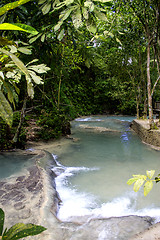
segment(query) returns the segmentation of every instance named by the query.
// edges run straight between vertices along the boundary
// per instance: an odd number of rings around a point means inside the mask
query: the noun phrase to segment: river
[[[132,174],[145,174],[146,170],[155,169],[158,175],[160,167],[160,152],[153,149],[149,146],[143,144],[136,134],[130,130],[129,126],[134,117],[129,117],[95,116],[93,117],[79,118],[72,122],[72,135],[73,139],[63,153],[57,156],[53,150],[52,154],[57,162],[58,167],[52,169],[59,175],[56,179],[56,186],[62,200],[62,203],[59,210],[58,217],[63,221],[67,221],[75,216],[89,216],[90,218],[103,217],[123,216],[134,215],[155,217],[156,221],[160,221],[160,204],[159,200],[160,196],[160,184],[155,184],[153,190],[145,198],[143,194],[143,188],[137,193],[133,192],[133,187],[127,185],[127,180],[132,177]]]

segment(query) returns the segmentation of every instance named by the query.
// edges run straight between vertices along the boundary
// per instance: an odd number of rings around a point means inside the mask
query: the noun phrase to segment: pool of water
[[[1,152],[0,155],[0,180],[4,178],[6,178],[19,173],[24,169],[27,167],[29,167],[33,162],[34,156],[26,153],[26,154],[18,152]]]
[[[59,211],[58,217],[63,220],[67,220],[71,217],[76,216],[90,215],[92,217],[104,217],[134,215],[151,216],[155,216],[157,221],[160,220],[160,184],[155,184],[153,189],[150,194],[144,197],[143,192],[143,188],[137,193],[133,192],[133,187],[126,184],[127,180],[132,177],[132,174],[145,174],[146,170],[155,169],[158,175],[160,168],[160,152],[152,149],[148,146],[142,143],[136,134],[130,130],[129,126],[134,117],[115,117],[97,116],[95,117],[83,118],[77,119],[72,122],[72,135],[75,141],[71,142],[66,151],[59,156],[55,156],[53,150],[53,155],[56,159],[59,166],[55,170],[59,175],[56,179],[57,190],[63,202]],[[98,130],[103,128],[103,132]],[[96,127],[98,131],[94,131]]]

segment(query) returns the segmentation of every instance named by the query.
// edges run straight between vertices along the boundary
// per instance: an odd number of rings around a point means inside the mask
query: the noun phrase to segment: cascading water
[[[84,118],[76,119],[72,124],[72,135],[74,139],[71,143],[66,152],[62,153],[58,158],[54,155],[58,166],[53,169],[57,174],[56,182],[56,186],[62,200],[62,204],[59,211],[58,216],[62,221],[67,221],[76,216],[88,216],[91,218],[101,217],[124,216],[130,215],[149,216],[155,217],[156,221],[160,220],[160,207],[159,196],[160,198],[159,184],[155,185],[151,193],[146,197],[143,196],[143,188],[136,194],[131,187],[126,184],[127,180],[134,174],[145,174],[145,170],[155,169],[159,174],[160,164],[160,152],[152,149],[148,146],[142,143],[138,137],[129,129],[129,125],[133,118],[129,117],[113,117],[99,116],[97,117]]]

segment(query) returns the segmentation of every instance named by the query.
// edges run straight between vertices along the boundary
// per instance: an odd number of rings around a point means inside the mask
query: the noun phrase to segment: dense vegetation
[[[23,147],[26,140],[26,132],[31,121],[37,124],[37,133],[33,140],[41,138],[47,140],[71,133],[69,121],[81,115],[98,114],[129,114],[144,118],[149,114],[151,126],[153,122],[153,107],[154,101],[159,100],[159,87],[158,83],[160,76],[159,61],[160,37],[159,33],[160,17],[160,3],[155,0],[151,1],[139,0],[92,0],[68,0],[64,1],[52,0],[37,0],[31,1],[23,0],[13,1],[15,5],[11,5],[10,0],[2,0],[0,4],[0,28],[1,32],[0,41],[0,138],[0,148],[4,149],[16,147]]]

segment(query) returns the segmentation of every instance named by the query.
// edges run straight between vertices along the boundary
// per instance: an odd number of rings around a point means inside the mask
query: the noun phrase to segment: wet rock
[[[31,215],[31,210],[29,209],[23,209],[25,210],[21,210],[18,215],[18,218],[21,219],[26,219],[30,217]]]
[[[15,204],[14,203],[14,207],[16,210],[20,210],[24,208],[25,206],[23,202],[19,202]]]
[[[21,182],[25,179],[25,176],[21,176],[17,178],[16,181]]]
[[[0,182],[0,188],[2,188],[5,183],[6,185],[6,182]]]
[[[64,239],[66,240],[70,240],[71,236],[73,240],[116,240],[114,239],[123,240],[128,240],[136,234],[141,232],[147,229],[151,226],[153,219],[150,217],[128,216],[124,217],[114,217],[106,219],[91,219],[90,221],[78,226],[77,227],[77,223],[65,225],[64,228],[68,229],[68,236]]]
[[[13,200],[16,201],[20,201],[25,198],[25,195],[19,191],[15,190],[14,191],[10,191],[10,192],[3,195],[2,198],[7,201]]]
[[[2,197],[4,193],[7,193],[3,190],[0,190],[0,197]]]
[[[3,187],[7,190],[17,189],[15,188],[17,188],[16,184],[7,184]]]

